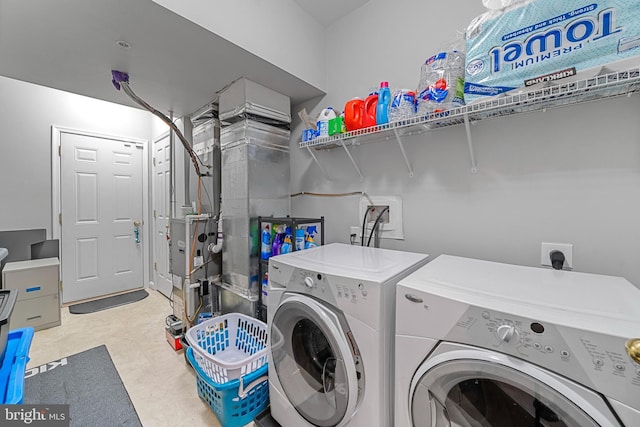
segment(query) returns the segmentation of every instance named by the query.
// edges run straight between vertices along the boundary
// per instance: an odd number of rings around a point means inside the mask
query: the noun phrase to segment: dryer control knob
[[[631,339],[626,342],[626,349],[628,354],[636,363],[640,363],[640,339]]]
[[[312,288],[315,286],[315,282],[314,282],[313,278],[308,276],[309,277],[305,277],[304,282],[305,286],[309,287],[307,288]]]
[[[505,324],[498,327],[496,334],[500,340],[506,343],[515,343],[519,342],[520,338],[520,334],[516,327],[512,325]]]

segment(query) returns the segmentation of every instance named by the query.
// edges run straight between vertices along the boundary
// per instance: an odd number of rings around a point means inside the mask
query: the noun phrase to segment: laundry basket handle
[[[256,387],[269,378],[268,375],[265,375],[260,377],[249,384],[245,390],[244,385],[244,380],[242,376],[240,379],[240,384],[238,392],[238,396],[241,400],[245,398],[247,394],[249,394],[252,389]]]

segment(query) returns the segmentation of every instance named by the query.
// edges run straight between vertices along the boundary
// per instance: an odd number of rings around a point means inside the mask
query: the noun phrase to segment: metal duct
[[[290,131],[248,119],[246,119],[221,129],[222,178],[222,210],[224,237],[222,263],[222,286],[251,301],[258,300],[260,286],[258,274],[258,266],[260,250],[260,232],[257,221],[257,216],[285,216],[290,214],[289,184],[290,178]]]

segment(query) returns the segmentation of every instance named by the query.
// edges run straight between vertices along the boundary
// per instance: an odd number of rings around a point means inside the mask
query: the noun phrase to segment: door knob
[[[135,240],[136,244],[140,244],[139,228],[141,224],[141,221],[137,220],[134,220],[133,222],[134,228]]]

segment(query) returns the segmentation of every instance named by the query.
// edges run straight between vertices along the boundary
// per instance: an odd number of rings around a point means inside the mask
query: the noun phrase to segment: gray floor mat
[[[103,310],[114,307],[130,303],[139,301],[147,297],[148,295],[147,291],[143,289],[135,291],[87,302],[77,304],[69,306],[69,312],[73,314],[85,314]]]

